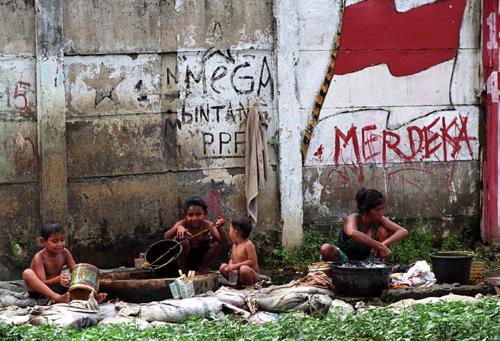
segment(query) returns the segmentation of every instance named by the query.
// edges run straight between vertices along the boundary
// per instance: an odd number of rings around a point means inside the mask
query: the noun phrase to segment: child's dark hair
[[[52,235],[58,233],[64,233],[64,229],[62,225],[60,223],[54,222],[47,222],[41,229],[41,237],[45,240],[46,240]]]
[[[185,212],[187,212],[190,206],[200,206],[205,211],[207,211],[208,207],[204,200],[200,197],[198,196],[194,196],[192,197],[186,201],[185,206]]]
[[[231,223],[235,229],[239,231],[242,238],[247,239],[249,236],[252,230],[252,223],[251,219],[247,217],[242,217],[244,218],[239,218],[233,219]]]
[[[357,203],[358,212],[361,214],[367,213],[371,209],[385,203],[385,198],[383,194],[378,190],[372,189],[361,188],[357,193],[355,198]]]

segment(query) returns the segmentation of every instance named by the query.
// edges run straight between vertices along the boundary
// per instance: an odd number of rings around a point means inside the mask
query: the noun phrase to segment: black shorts
[[[56,293],[61,295],[64,294],[68,291],[68,288],[63,286],[59,284],[57,284],[49,288]],[[36,300],[46,298],[46,296],[42,294],[35,291],[32,291],[28,290],[29,297],[31,298],[38,299]]]
[[[195,271],[199,270],[199,266],[200,266],[206,254],[210,249],[210,243],[211,245],[210,239],[204,239],[195,247],[191,247],[186,264],[186,268],[189,270],[195,270]]]

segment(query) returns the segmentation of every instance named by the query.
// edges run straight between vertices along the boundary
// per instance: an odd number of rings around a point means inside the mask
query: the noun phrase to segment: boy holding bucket
[[[42,227],[40,241],[43,246],[42,250],[36,253],[32,260],[30,268],[23,271],[23,279],[27,286],[29,295],[34,298],[39,299],[45,296],[50,298],[57,303],[68,303],[70,299],[68,288],[70,284],[70,277],[69,273],[60,273],[66,265],[72,270],[76,264],[69,250],[65,248],[65,236],[64,229],[60,223],[51,222],[46,224]],[[103,293],[97,297],[99,303],[103,302],[108,295]]]
[[[180,241],[182,245],[182,252],[179,259],[181,268],[185,273],[189,270],[195,270],[200,273],[207,273],[209,263],[217,257],[224,244],[227,243],[227,235],[223,227],[225,222],[223,218],[219,218],[213,223],[206,219],[208,212],[208,207],[204,200],[198,196],[194,196],[187,201],[185,205],[185,217],[164,233],[164,239],[174,239]]]

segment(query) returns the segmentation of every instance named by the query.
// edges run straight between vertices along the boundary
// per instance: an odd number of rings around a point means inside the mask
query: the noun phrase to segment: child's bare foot
[[[68,291],[67,293],[60,295],[58,295],[55,297],[53,299],[55,303],[69,303],[70,301],[70,295]]]
[[[107,298],[108,294],[106,293],[98,293],[97,296],[97,302],[100,304],[104,302]]]

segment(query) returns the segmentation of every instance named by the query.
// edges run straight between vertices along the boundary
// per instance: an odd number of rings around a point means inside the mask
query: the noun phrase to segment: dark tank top
[[[345,234],[343,227],[339,233],[336,246],[345,253],[349,260],[365,260],[371,253],[371,247],[360,243],[354,240]],[[370,224],[371,236],[372,239],[376,240],[376,234],[378,226],[377,224]],[[357,216],[357,226],[360,226],[359,216]]]

